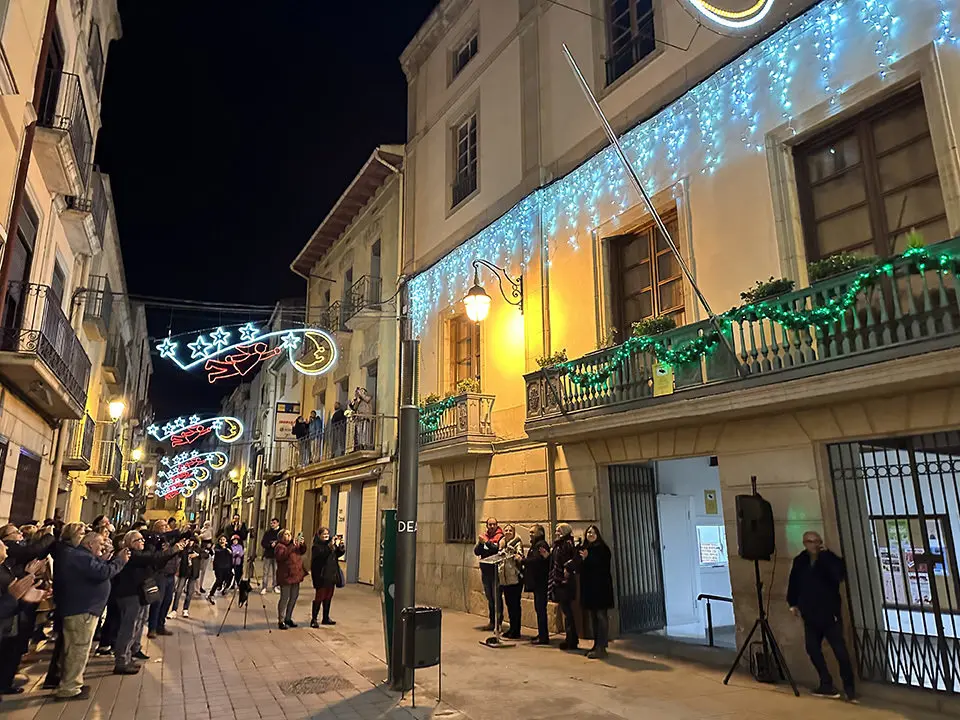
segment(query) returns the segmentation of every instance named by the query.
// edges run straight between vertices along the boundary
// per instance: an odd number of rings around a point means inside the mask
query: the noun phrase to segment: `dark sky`
[[[302,296],[305,284],[288,269],[290,263],[377,144],[404,142],[406,118],[406,82],[397,59],[437,0],[119,0],[124,36],[110,48],[102,106],[103,126],[98,140],[97,161],[111,179],[130,293],[205,301],[268,304],[285,297]],[[152,397],[160,418],[216,405],[223,388],[208,388],[202,375],[192,378],[154,356],[155,378]],[[148,312],[153,334],[177,333],[247,319],[167,310]]]

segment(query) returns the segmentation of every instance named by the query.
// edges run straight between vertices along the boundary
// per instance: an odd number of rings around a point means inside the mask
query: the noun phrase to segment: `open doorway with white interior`
[[[621,632],[659,633],[677,641],[707,644],[728,648],[735,648],[735,626],[717,459],[707,456],[654,462],[642,465],[610,466],[610,491]]]

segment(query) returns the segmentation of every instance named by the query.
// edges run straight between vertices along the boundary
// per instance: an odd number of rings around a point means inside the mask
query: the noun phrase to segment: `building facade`
[[[100,121],[100,98],[108,49],[121,30],[115,1],[56,3],[11,0],[0,5],[0,88],[4,130],[0,135],[0,207],[4,207],[0,373],[4,399],[0,430],[3,442],[0,483],[0,520],[19,522],[51,516],[58,508],[68,520],[122,512],[121,501],[130,501],[138,475],[128,459],[140,411],[144,411],[150,372],[142,310],[134,311],[124,293],[124,282],[109,180],[92,163]],[[131,377],[116,371],[134,366]],[[109,341],[112,332],[123,341]]]
[[[953,526],[958,523],[957,241],[960,224],[960,161],[954,140],[960,58],[955,23],[944,1],[779,3],[740,28],[701,15],[702,4],[650,0],[573,2],[443,0],[400,58],[410,84],[402,269],[410,275],[411,319],[421,345],[422,413],[417,601],[485,612],[473,545],[487,515],[522,526],[570,522],[578,535],[597,522],[614,549],[618,632],[704,638],[707,612],[701,593],[732,598],[712,608],[718,634],[742,641],[757,614],[753,563],[737,557],[736,496],[751,493],[751,476],[774,510],[777,561],[760,563],[775,630],[795,675],[809,678],[802,627],[790,617],[785,600],[787,569],[805,530],[816,530],[848,561],[847,622],[861,678],[877,684],[957,692],[958,666],[950,648],[957,591]],[[689,278],[611,148],[562,51],[566,43],[615,129],[688,269]],[[474,324],[461,302],[477,278],[493,299],[486,320]],[[718,316],[713,322],[691,279]]]
[[[282,495],[288,525],[309,537],[323,526],[344,537],[347,550],[344,560],[345,581],[375,584],[378,575],[380,510],[393,506],[395,491],[394,455],[396,446],[398,326],[396,308],[403,155],[403,146],[383,145],[374,150],[353,181],[290,266],[307,281],[307,324],[330,329],[337,343],[339,360],[331,371],[316,377],[293,374],[288,392],[299,395],[299,414],[308,420],[313,410],[319,418],[307,440],[287,444],[285,462],[294,465],[272,484],[273,496]],[[288,417],[296,419],[292,406]]]

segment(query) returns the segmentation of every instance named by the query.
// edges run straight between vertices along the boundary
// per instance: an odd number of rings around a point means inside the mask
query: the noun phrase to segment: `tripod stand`
[[[739,650],[733,663],[722,682],[727,685],[733,673],[738,666],[756,631],[760,630],[764,658],[769,664],[770,650],[772,649],[773,658],[781,679],[786,679],[790,684],[796,697],[800,695],[796,684],[791,675],[785,659],[769,624],[763,601],[763,588],[758,560],[754,560],[755,570],[755,580],[759,612],[758,616]]]
[[[251,581],[255,579],[255,559],[251,553],[247,566],[247,572],[248,576],[246,582],[251,585],[250,591],[244,604],[244,615],[243,628],[247,629],[247,613],[250,598],[253,594]],[[231,598],[217,633],[218,638],[221,634],[224,626],[235,599],[239,590],[239,584],[234,589],[231,595]],[[257,594],[260,599],[266,623],[268,634],[272,633],[271,625],[263,595]],[[242,578],[240,582],[245,582]]]

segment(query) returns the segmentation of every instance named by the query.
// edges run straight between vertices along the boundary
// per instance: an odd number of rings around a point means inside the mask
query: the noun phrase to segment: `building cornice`
[[[408,83],[417,75],[421,66],[450,30],[455,23],[464,15],[472,0],[441,0],[437,7],[433,10],[414,37],[404,50],[400,57],[400,62]]]

